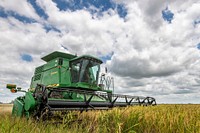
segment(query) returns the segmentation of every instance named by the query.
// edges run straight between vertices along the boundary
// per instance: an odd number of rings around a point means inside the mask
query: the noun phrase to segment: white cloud
[[[46,32],[42,23],[37,23],[25,24],[11,17],[7,18],[0,18],[0,51],[1,55],[0,59],[0,63],[5,65],[0,65],[0,79],[3,84],[11,82],[16,83],[25,88],[28,88],[35,67],[42,64],[41,57],[55,50],[59,50],[66,51],[60,46],[62,45],[66,47],[70,53],[81,55],[82,54],[90,54],[98,56],[103,56],[108,55],[114,52],[112,59],[104,64],[115,77],[115,92],[134,95],[153,96],[158,99],[158,102],[185,102],[196,102],[199,97],[198,87],[200,82],[199,77],[199,52],[196,47],[200,40],[199,36],[200,34],[199,25],[194,26],[194,21],[199,18],[199,10],[200,3],[193,1],[181,2],[183,1],[172,1],[166,2],[162,1],[158,2],[154,0],[152,1],[123,1],[117,0],[117,2],[124,4],[127,9],[127,15],[124,19],[119,17],[116,11],[110,10],[104,12],[102,16],[95,14],[91,14],[85,10],[73,11],[60,11],[54,2],[50,1],[36,0],[37,4],[41,6],[49,17],[45,24],[58,28],[61,32],[52,31]],[[161,12],[167,7],[175,14],[171,24],[164,21]],[[3,0],[0,4],[8,11],[13,6],[13,10],[23,15],[16,5],[7,3]],[[37,19],[34,11],[26,1],[25,3],[27,12],[24,16],[30,16]],[[28,62],[22,61],[19,54],[28,53],[33,57],[33,62]],[[5,88],[1,83],[0,88]]]
[[[38,17],[37,13],[35,13],[34,9],[31,5],[31,4],[24,0],[19,0],[15,2],[12,0],[1,0],[0,2],[0,6],[4,8],[7,11],[13,11],[19,14],[20,15],[24,16],[38,20],[39,20],[39,15]]]
[[[16,83],[20,86],[26,89],[28,89],[30,82],[31,77],[34,71],[34,68],[44,62],[41,61],[40,58],[50,52],[54,51],[54,49],[60,49],[58,36],[57,33],[51,33],[53,32],[46,33],[41,24],[36,23],[32,24],[25,24],[13,18],[3,19],[2,17],[0,20],[0,25],[2,25],[0,28],[0,47],[1,45],[0,53],[1,51],[0,63],[4,65],[0,65],[0,73],[1,71],[0,77],[3,82],[4,83],[0,85],[0,88],[5,88],[6,83]],[[24,61],[21,59],[21,55],[25,53],[30,54],[33,58],[33,62],[28,62]]]
[[[61,11],[57,8],[55,3],[50,1],[45,1],[37,0],[38,3],[46,12],[49,15],[48,22],[52,24],[59,29],[60,29],[63,34],[62,37],[63,44],[75,53],[81,53],[79,54],[88,53],[95,54],[100,53],[103,55],[107,54],[112,52],[112,45],[114,42],[113,37],[114,32],[121,32],[121,28],[118,28],[119,25],[123,25],[123,20],[119,18],[118,14],[113,14],[113,16],[109,16],[106,12],[103,17],[99,18],[98,19],[97,14],[93,16],[87,11],[85,10],[81,10],[73,12],[69,11]],[[97,19],[92,19],[95,18]],[[115,23],[112,22],[114,21]]]
[[[119,92],[129,92],[133,91],[136,95],[141,89],[141,94],[145,94],[145,90],[149,94],[153,96],[159,97],[164,94],[166,95],[182,93],[197,93],[198,88],[192,86],[199,85],[196,81],[198,78],[198,76],[190,75],[189,71],[198,71],[198,69],[191,68],[191,65],[195,62],[199,60],[199,52],[196,48],[196,44],[200,41],[199,38],[199,28],[194,28],[193,22],[197,18],[198,10],[197,8],[200,4],[198,3],[193,4],[189,3],[188,6],[181,6],[182,10],[185,8],[185,12],[179,12],[176,5],[176,10],[171,11],[176,15],[171,25],[163,21],[161,17],[161,11],[167,7],[161,6],[162,8],[153,6],[152,8],[160,8],[154,10],[157,11],[153,13],[145,12],[145,11],[150,9],[142,9],[146,6],[141,6],[137,2],[133,2],[127,6],[133,11],[128,10],[127,23],[126,21],[127,26],[125,31],[130,33],[126,35],[122,35],[117,38],[118,39],[117,48],[115,49],[115,53],[111,61],[106,64],[111,67],[113,73],[114,73],[124,77],[124,79],[117,80],[117,86],[124,86],[123,90],[119,89]],[[185,96],[181,98],[181,96],[177,95],[177,99],[173,102],[182,101],[187,102],[187,100],[183,100]],[[154,17],[161,21],[154,25]],[[160,80],[159,84],[154,82],[154,80]],[[148,80],[143,78],[148,77]],[[131,78],[136,78],[135,81]],[[157,100],[162,101],[161,98]],[[175,3],[172,3],[171,7]],[[153,76],[155,78],[149,78]],[[188,81],[186,82],[180,82],[182,81]],[[136,87],[139,85],[142,87]],[[160,16],[158,19],[158,14]],[[119,82],[122,80],[124,82]],[[138,81],[137,78],[140,78]],[[168,100],[164,98],[166,101]]]

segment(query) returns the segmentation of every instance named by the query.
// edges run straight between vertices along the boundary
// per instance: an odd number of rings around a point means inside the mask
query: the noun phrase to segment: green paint
[[[101,60],[95,57],[88,55],[86,55],[78,57],[74,55],[58,52],[54,52],[42,58],[47,63],[43,65],[36,68],[35,71],[34,75],[31,82],[30,88],[35,88],[38,83],[41,84],[48,86],[65,87],[90,89],[91,90],[101,90],[98,86],[98,79],[100,67],[100,65],[102,62]]]
[[[33,97],[33,94],[37,84],[43,84],[43,85],[59,89],[60,88],[78,89],[94,91],[103,91],[107,93],[113,93],[109,90],[103,90],[99,87],[98,83],[100,68],[101,60],[95,57],[88,55],[79,56],[58,52],[56,51],[42,58],[46,63],[36,68],[33,76],[31,80],[30,88],[28,92],[25,92],[25,96],[16,98],[15,100],[12,114],[15,116],[24,116],[28,117],[33,114],[36,109],[39,108],[42,103],[42,92],[41,96]],[[85,100],[89,100],[92,94],[83,94],[76,92],[59,92],[59,97],[47,98],[50,100],[77,101],[80,102]],[[91,101],[105,102],[107,100],[100,96],[93,96]],[[7,84],[7,88],[11,89],[16,88],[16,85]],[[50,94],[48,90],[49,96]],[[42,90],[37,90],[40,91]]]
[[[25,101],[24,99],[25,104],[24,109],[27,111],[31,110],[32,108],[33,110],[36,104],[36,102],[31,92],[26,92],[25,97]]]
[[[20,97],[19,97],[15,99],[12,111],[12,115],[15,116],[21,116],[19,117],[23,116],[24,110],[24,103],[22,98]]]

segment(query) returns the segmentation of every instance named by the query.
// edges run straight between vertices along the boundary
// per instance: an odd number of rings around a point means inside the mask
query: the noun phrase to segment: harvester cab
[[[88,55],[78,56],[65,53],[58,52],[56,51],[42,58],[46,63],[36,68],[33,76],[31,80],[31,84],[29,90],[25,92],[25,96],[19,97],[15,99],[12,114],[15,116],[31,116],[39,118],[48,112],[56,111],[73,110],[77,110],[84,111],[82,110],[104,109],[108,109],[117,106],[123,107],[133,105],[156,105],[156,102],[154,98],[150,97],[133,96],[112,94],[112,90],[109,89],[112,83],[114,88],[113,78],[107,77],[106,79],[105,74],[100,74],[100,66],[103,62],[101,60],[95,57]],[[7,84],[7,88],[14,92],[21,91],[21,88],[16,88],[16,85]]]
[[[100,69],[100,64],[103,62],[97,58],[87,55],[82,56],[78,57],[74,55],[58,52],[54,52],[42,58],[43,60],[47,62],[47,63],[43,65],[36,68],[35,71],[34,75],[32,78],[30,89],[33,90],[36,88],[37,84],[42,84],[48,87],[58,87],[56,88],[64,87],[88,90],[92,90],[96,91],[101,89],[103,89],[98,86],[99,75]]]

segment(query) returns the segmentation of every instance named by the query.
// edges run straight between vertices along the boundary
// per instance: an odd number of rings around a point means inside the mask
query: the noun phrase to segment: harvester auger
[[[14,104],[12,112],[12,115],[17,116],[24,116],[28,117],[31,116],[39,118],[45,114],[50,113],[53,111],[78,110],[82,111],[89,110],[109,109],[115,107],[124,107],[134,105],[142,105],[146,106],[151,105],[156,105],[156,101],[153,97],[131,96],[125,95],[113,94],[113,91],[109,89],[112,83],[114,88],[114,83],[113,78],[107,77],[103,74],[99,76],[101,60],[92,56],[86,55],[77,57],[79,56],[58,52],[56,51],[42,58],[47,63],[43,65],[36,68],[33,76],[31,82],[30,89],[26,92],[25,90],[25,96],[19,97],[14,100]],[[22,91],[21,88],[17,88],[16,85],[7,84],[7,88],[13,92]]]

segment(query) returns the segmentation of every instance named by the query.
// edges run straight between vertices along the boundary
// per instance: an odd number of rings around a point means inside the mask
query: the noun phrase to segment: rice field
[[[11,113],[13,105],[11,104],[0,104],[0,114],[3,113],[7,113],[5,112],[10,113]]]
[[[67,133],[200,133],[200,105],[195,105],[189,104],[187,105],[161,105],[145,107],[139,106],[130,107],[122,108],[116,108],[109,110],[100,111],[76,112],[69,112],[64,115],[62,120],[58,122],[56,119],[45,121],[37,121],[33,119],[19,118],[15,118],[11,117],[10,105],[6,107],[10,109],[2,109],[2,105],[0,105],[0,133],[5,133],[9,132],[14,133]]]

